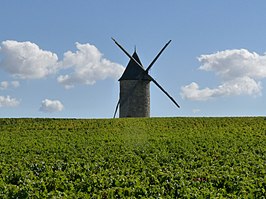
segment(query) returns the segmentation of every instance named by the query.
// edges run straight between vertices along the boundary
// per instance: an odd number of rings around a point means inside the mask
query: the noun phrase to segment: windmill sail
[[[112,39],[116,44],[130,59],[130,61],[119,81],[124,80],[138,80],[136,81],[135,81],[133,86],[131,85],[127,92],[127,94],[124,94],[122,101],[121,98],[121,92],[120,93],[120,97],[116,106],[114,117],[115,118],[119,105],[120,105],[120,108],[131,97],[138,88],[138,85],[146,81],[150,81],[154,82],[157,87],[166,95],[167,95],[170,100],[179,108],[181,108],[180,107],[174,99],[174,98],[170,96],[162,86],[153,78],[149,75],[148,76],[148,72],[171,41],[172,40],[169,40],[157,55],[147,68],[146,71],[143,67],[135,51],[132,57],[113,37]],[[120,89],[121,90],[121,86]]]

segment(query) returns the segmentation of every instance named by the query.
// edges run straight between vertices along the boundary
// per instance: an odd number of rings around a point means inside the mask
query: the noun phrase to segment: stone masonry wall
[[[119,116],[120,118],[125,117],[150,117],[150,81],[129,80],[121,80],[120,83],[120,99]],[[135,87],[135,89],[132,88]]]

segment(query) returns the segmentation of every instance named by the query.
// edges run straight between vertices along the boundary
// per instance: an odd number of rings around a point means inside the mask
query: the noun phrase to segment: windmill
[[[150,64],[145,70],[142,65],[140,60],[135,50],[132,56],[113,38],[112,39],[115,43],[130,59],[130,60],[124,72],[119,80],[120,84],[120,94],[118,102],[115,109],[114,118],[115,118],[119,106],[119,118],[126,117],[150,117],[150,82],[152,81],[163,93],[167,95],[170,100],[179,108],[181,107],[177,103],[163,88],[157,81],[148,74],[149,71],[161,54],[169,44],[171,40],[165,44],[165,45]]]

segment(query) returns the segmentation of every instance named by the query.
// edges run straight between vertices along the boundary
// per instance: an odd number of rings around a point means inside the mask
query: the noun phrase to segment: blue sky
[[[144,67],[148,65],[168,40],[173,40],[152,68],[149,74],[155,79],[174,97],[181,107],[177,109],[174,104],[151,82],[151,117],[192,116],[258,116],[265,115],[266,75],[266,11],[266,1],[231,0],[215,1],[211,0],[201,1],[161,1],[157,0],[153,1],[109,1],[105,0],[93,1],[77,0],[73,1],[31,0],[20,1],[8,0],[2,0],[0,10],[0,117],[49,117],[84,118],[109,118],[113,116],[119,93],[119,84],[118,79],[129,60],[110,38],[113,37],[132,54],[135,47]]]

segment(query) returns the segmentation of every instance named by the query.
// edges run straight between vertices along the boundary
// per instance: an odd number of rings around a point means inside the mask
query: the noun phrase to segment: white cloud
[[[90,85],[94,84],[98,80],[103,80],[107,78],[113,78],[117,79],[124,71],[124,67],[118,64],[112,62],[104,58],[100,52],[95,46],[88,44],[84,44],[76,43],[77,52],[73,52],[69,51],[64,54],[64,58],[61,64],[65,67],[70,67],[74,70],[71,74],[61,75],[57,78],[58,82],[62,84],[67,88],[73,87],[77,84],[85,84]]]
[[[7,81],[3,81],[1,82],[0,83],[0,90],[4,90],[8,88],[9,84]]]
[[[208,71],[213,71],[217,75],[221,81],[221,84],[215,88],[206,88],[200,89],[198,84],[194,82],[181,88],[181,96],[186,99],[195,100],[207,100],[216,97],[222,96],[243,95],[248,95],[255,96],[261,94],[262,87],[260,79],[266,78],[266,55],[259,55],[254,52],[252,53],[244,49],[238,50],[227,50],[208,55],[201,55],[198,59],[202,64],[198,69]]]
[[[191,111],[195,114],[200,112],[202,110],[198,109],[194,109]]]
[[[9,88],[11,86],[14,88],[16,88],[20,86],[20,85],[19,81],[13,81],[9,82],[7,81],[4,81],[0,82],[0,90],[5,90]]]
[[[0,96],[0,107],[14,107],[18,105],[19,105],[20,102],[16,99],[14,98],[9,97],[11,96]]]
[[[190,99],[191,100],[206,100],[212,96],[214,92],[213,90],[208,88],[202,89],[200,91],[198,84],[194,82],[192,82],[192,83],[181,88],[181,94],[182,98]]]
[[[26,42],[19,42],[11,40],[6,40],[1,43],[0,51],[2,58],[0,61],[0,67],[2,68],[13,76],[17,78],[26,79],[36,79],[43,78],[49,75],[57,72],[59,67],[58,63],[58,59],[57,55],[51,52],[42,50],[35,44],[28,41]]]
[[[11,81],[11,85],[15,88],[18,88],[20,86],[20,82],[18,81]]]
[[[61,72],[57,79],[58,82],[68,88],[74,87],[77,84],[93,85],[97,80],[103,80],[107,78],[113,78],[117,79],[124,72],[124,67],[116,63],[107,60],[95,46],[88,44],[84,44],[76,43],[77,52],[68,51],[64,53],[64,57],[62,61],[59,61],[57,55],[54,53],[40,49],[39,46],[34,43],[28,41],[24,42],[20,42],[11,40],[6,40],[1,43],[0,48],[0,68],[1,68],[10,74],[15,78],[26,79],[39,79]],[[14,87],[18,87],[20,82],[14,81],[9,84]],[[67,67],[69,71],[73,72],[69,74],[62,74],[62,69],[66,69]],[[1,88],[4,89],[6,85],[1,85]]]
[[[227,50],[208,55],[201,55],[198,59],[202,64],[200,67],[201,70],[209,71],[213,71],[220,77],[224,80],[233,79],[237,77],[242,77],[246,76],[257,79],[266,77],[266,55],[259,55],[254,52],[252,53],[245,49]]]
[[[62,103],[58,100],[54,100],[47,99],[43,100],[41,104],[40,111],[45,112],[51,113],[54,112],[62,111],[64,107]]]

